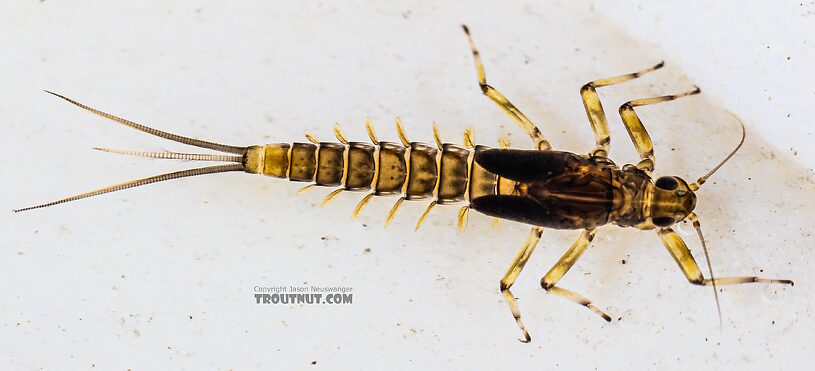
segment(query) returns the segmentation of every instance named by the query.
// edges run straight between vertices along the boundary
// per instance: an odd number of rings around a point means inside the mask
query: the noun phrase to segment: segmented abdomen
[[[381,141],[374,144],[363,142],[350,142],[346,144],[333,142],[305,143],[281,143],[250,147],[244,159],[246,172],[281,178],[287,178],[293,181],[312,182],[317,185],[339,187],[348,191],[371,191],[372,195],[400,195],[408,200],[432,199],[438,204],[447,204],[465,201],[484,195],[495,194],[498,181],[496,176],[473,163],[473,152],[485,149],[482,145],[472,149],[448,143],[444,144],[439,148],[420,142],[411,142],[406,145],[398,143]]]

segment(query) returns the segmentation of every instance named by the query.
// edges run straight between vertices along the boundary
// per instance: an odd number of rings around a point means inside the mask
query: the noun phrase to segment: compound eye
[[[665,176],[657,179],[655,183],[655,186],[661,189],[670,191],[674,190],[678,187],[679,183],[675,178],[669,176]]]
[[[668,227],[674,224],[675,222],[674,218],[668,217],[657,217],[652,219],[652,223],[656,226],[661,227]]]

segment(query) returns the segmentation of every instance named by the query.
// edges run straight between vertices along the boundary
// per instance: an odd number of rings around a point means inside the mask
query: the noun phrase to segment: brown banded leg
[[[590,309],[607,321],[611,321],[611,317],[603,311],[592,304],[590,300],[572,291],[556,286],[556,284],[575,263],[585,251],[594,237],[596,229],[586,229],[568,250],[541,280],[541,286],[548,292],[565,298]]]
[[[679,94],[633,100],[622,105],[619,109],[619,113],[634,145],[642,160],[636,166],[650,174],[653,170],[655,165],[654,160],[653,145],[648,133],[634,110],[635,107],[670,101],[683,97],[698,94],[702,91],[696,86],[693,90]]]
[[[478,83],[484,95],[485,95],[496,104],[520,126],[532,139],[537,149],[544,150],[552,149],[550,143],[545,139],[543,135],[533,122],[528,118],[504,96],[494,88],[487,84],[484,69],[479,52],[476,47],[474,42],[466,25],[462,25],[464,31],[468,39],[471,49],[476,67]]]
[[[710,279],[705,279],[696,262],[685,243],[677,233],[671,228],[663,228],[658,231],[660,237],[663,243],[691,284],[706,286],[713,284],[715,279],[715,285],[727,285],[749,283],[773,283],[794,285],[793,281],[784,279],[773,279],[761,278],[753,276],[737,277],[729,277]]]
[[[592,156],[598,156],[607,157],[610,145],[610,133],[606,117],[600,100],[596,91],[597,88],[621,83],[635,79],[647,73],[661,68],[665,65],[663,61],[653,66],[636,72],[618,76],[596,80],[590,82],[581,87],[580,92],[586,112],[596,139],[596,147],[592,152]]]
[[[501,292],[508,304],[517,324],[523,333],[524,338],[519,340],[526,343],[532,340],[529,334],[521,320],[520,310],[516,300],[510,289],[521,272],[535,248],[542,234],[543,229],[539,227],[533,227],[528,237],[520,250],[513,260],[506,273],[500,282],[500,288]]]

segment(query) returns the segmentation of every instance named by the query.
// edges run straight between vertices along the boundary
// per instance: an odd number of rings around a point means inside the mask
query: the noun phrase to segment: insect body
[[[470,131],[466,131],[463,146],[442,142],[434,124],[435,145],[409,141],[398,118],[399,143],[379,141],[369,120],[366,126],[371,142],[348,142],[338,125],[333,129],[339,142],[321,142],[307,133],[308,143],[282,143],[243,147],[220,144],[167,133],[95,109],[58,94],[51,93],[79,107],[140,131],[185,144],[226,153],[222,155],[166,152],[143,152],[100,149],[109,152],[158,158],[226,162],[231,163],[180,171],[127,182],[44,204],[16,210],[29,210],[166,180],[215,173],[239,171],[310,183],[304,190],[316,185],[338,187],[325,198],[326,203],[343,191],[367,192],[352,214],[356,217],[373,196],[399,195],[386,220],[387,225],[404,200],[431,200],[417,224],[417,230],[434,205],[464,203],[459,212],[459,228],[464,228],[470,208],[488,215],[532,225],[530,234],[500,282],[500,289],[523,335],[523,343],[531,339],[522,321],[518,304],[510,289],[534,250],[545,228],[582,230],[580,236],[560,259],[541,279],[541,285],[546,291],[589,308],[609,322],[612,318],[583,296],[556,285],[587,249],[599,227],[609,223],[644,230],[656,229],[663,243],[691,284],[715,286],[720,285],[755,282],[793,284],[790,280],[743,277],[715,278],[709,267],[710,278],[705,278],[686,245],[671,226],[680,221],[692,221],[711,266],[698,218],[693,211],[696,205],[695,191],[740,148],[744,140],[744,125],[740,143],[725,159],[691,185],[677,176],[664,176],[652,181],[655,161],[651,140],[635,111],[635,107],[669,101],[701,92],[698,87],[685,93],[630,101],[618,108],[623,122],[641,158],[638,163],[620,168],[608,158],[610,139],[607,121],[595,88],[628,81],[663,67],[662,63],[638,72],[590,82],[579,89],[597,145],[588,156],[553,150],[541,131],[503,95],[487,83],[480,56],[465,25],[476,67],[478,82],[483,93],[520,125],[533,141],[535,148],[530,150],[510,149],[505,141],[499,149],[475,145]]]

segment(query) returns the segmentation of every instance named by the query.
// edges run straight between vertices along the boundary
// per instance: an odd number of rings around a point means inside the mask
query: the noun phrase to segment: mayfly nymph
[[[595,148],[586,155],[554,150],[537,126],[496,89],[488,85],[480,56],[467,27],[462,26],[469,42],[481,91],[521,127],[532,140],[534,149],[512,149],[505,139],[497,149],[475,144],[470,130],[465,131],[463,145],[444,143],[435,124],[433,128],[435,143],[410,142],[398,118],[396,124],[400,142],[379,141],[369,120],[365,125],[371,143],[348,141],[337,124],[333,129],[338,142],[322,142],[307,133],[308,142],[282,143],[247,146],[233,146],[195,139],[158,130],[100,111],[59,94],[48,92],[81,108],[123,125],[169,140],[222,153],[214,154],[127,151],[98,148],[103,151],[145,157],[228,163],[173,172],[127,182],[47,203],[14,210],[18,212],[40,208],[157,182],[200,175],[227,172],[243,172],[309,183],[304,189],[316,186],[337,187],[323,200],[324,205],[343,191],[367,192],[352,213],[357,216],[373,196],[393,196],[398,198],[384,221],[388,224],[404,201],[425,200],[430,202],[416,225],[417,230],[435,205],[463,204],[458,213],[458,226],[463,229],[471,209],[494,217],[529,224],[532,230],[500,282],[500,289],[523,335],[522,342],[529,342],[531,338],[522,321],[518,304],[510,289],[529,259],[545,228],[581,230],[580,236],[541,280],[542,289],[590,309],[607,321],[612,318],[585,297],[558,285],[559,281],[587,249],[599,227],[607,224],[655,231],[690,283],[713,286],[716,295],[716,286],[757,282],[793,285],[791,280],[750,277],[714,278],[699,219],[695,213],[696,193],[709,177],[734,155],[744,142],[745,130],[743,123],[741,141],[729,155],[705,175],[690,183],[677,176],[664,176],[654,179],[655,159],[651,139],[636,112],[635,107],[665,102],[700,93],[699,87],[679,94],[632,100],[619,107],[619,115],[641,159],[638,163],[619,167],[609,158],[610,136],[607,120],[596,89],[632,80],[663,67],[663,62],[635,73],[591,81],[580,88],[580,93],[596,142]],[[708,264],[710,278],[705,278],[688,248],[671,226],[682,221],[691,221],[698,235]]]

